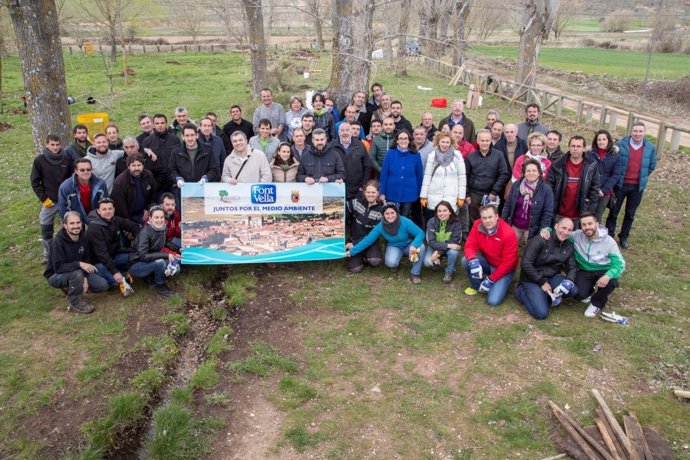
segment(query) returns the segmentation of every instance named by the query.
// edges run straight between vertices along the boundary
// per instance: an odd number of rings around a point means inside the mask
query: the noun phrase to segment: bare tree
[[[561,5],[558,11],[555,19],[553,23],[552,30],[554,34],[554,38],[558,40],[565,29],[570,23],[573,17],[581,11],[583,7],[581,0],[570,0]]]
[[[354,92],[364,90],[368,87],[371,67],[370,57],[373,46],[372,33],[373,16],[375,7],[374,0],[334,0],[333,15],[333,21],[334,39],[333,37],[331,76],[329,86],[336,98],[337,105],[343,107],[348,103],[350,98]]]
[[[403,76],[407,76],[406,63],[406,49],[407,35],[409,27],[409,13],[411,2],[411,0],[401,0],[400,7],[401,12],[400,17],[398,39],[397,55],[396,62],[395,75],[399,77]]]
[[[23,0],[17,1],[5,2],[13,25],[24,82],[26,98],[32,130],[32,136],[37,154],[41,153],[47,134],[55,134],[66,140],[70,134],[70,113],[67,101],[65,73],[59,31],[58,16],[54,0]]]
[[[419,8],[420,23],[419,28],[420,41],[424,54],[432,58],[438,58],[438,53],[437,40],[438,26],[440,15],[439,0],[424,0],[418,4]]]
[[[323,51],[324,47],[323,30],[323,26],[324,20],[322,16],[322,7],[321,0],[306,0],[306,9],[311,17],[314,26],[315,36],[315,43],[317,51]]]
[[[251,52],[252,74],[252,91],[253,97],[257,97],[260,93],[261,89],[267,87],[268,83],[268,79],[266,57],[266,52],[263,23],[262,5],[261,0],[242,0],[247,23],[246,27],[248,32]]]
[[[245,16],[245,11],[242,5],[230,0],[216,0],[209,5],[210,11],[223,23],[225,36],[230,39],[236,39],[240,42],[240,46],[242,46],[247,32],[245,27],[246,23]]]
[[[536,81],[536,75],[540,50],[543,40],[547,38],[550,31],[557,16],[560,4],[560,0],[524,0],[524,10],[522,24],[520,31],[520,39],[516,77],[518,83],[529,86],[533,86]]]
[[[117,46],[124,36],[124,24],[140,12],[142,6],[135,4],[134,0],[90,0],[86,3],[85,0],[79,0],[78,2],[83,12],[97,24],[106,28],[108,41],[110,42],[111,52],[110,58],[112,62],[116,61]]]
[[[473,32],[479,41],[484,41],[496,31],[496,30],[507,22],[508,16],[513,10],[509,8],[505,8],[505,0],[475,0],[475,4],[470,13],[470,16],[466,23],[466,36],[470,36]]]
[[[173,3],[171,14],[171,22],[179,29],[192,37],[192,42],[196,44],[200,33],[207,18],[207,11],[204,7],[197,4],[192,4],[185,0],[178,0]]]
[[[453,14],[454,24],[454,41],[452,51],[452,64],[456,66],[462,65],[463,55],[466,45],[465,37],[466,25],[471,9],[472,0],[456,0],[454,4],[454,10]]]

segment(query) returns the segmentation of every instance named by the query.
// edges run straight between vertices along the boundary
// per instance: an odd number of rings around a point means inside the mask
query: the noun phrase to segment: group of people
[[[121,139],[114,123],[90,140],[86,126],[75,125],[71,143],[63,150],[60,138],[48,136],[45,153],[35,158],[30,180],[42,206],[39,217],[47,262],[46,276],[52,286],[68,288],[71,308],[84,311],[83,292],[118,284],[124,292],[131,292],[127,277],[152,277],[160,295],[169,296],[164,274],[178,272],[180,256],[180,191],[186,182],[260,183],[265,182],[345,183],[348,268],[359,273],[366,263],[397,269],[404,255],[412,261],[411,282],[420,284],[422,266],[435,270],[447,259],[443,281],[451,284],[459,259],[470,281],[465,294],[486,293],[489,305],[502,303],[520,262],[522,268],[515,295],[534,317],[541,318],[566,295],[589,300],[585,316],[594,316],[603,308],[625,265],[614,238],[618,215],[625,202],[625,215],[618,242],[626,250],[635,212],[656,162],[656,153],[641,122],[634,123],[631,135],[615,143],[607,130],[597,132],[589,148],[583,136],[572,136],[566,152],[561,151],[562,134],[541,124],[539,105],[528,104],[522,124],[504,123],[495,109],[488,112],[485,127],[478,130],[464,112],[463,100],[452,101],[452,111],[435,126],[433,113],[425,112],[416,127],[402,114],[403,104],[383,91],[382,85],[374,83],[369,94],[358,90],[341,112],[326,92],[315,93],[307,103],[293,95],[286,110],[273,100],[271,89],[261,90],[261,103],[249,122],[238,105],[230,106],[230,120],[221,127],[211,111],[195,124],[184,107],[177,108],[170,126],[164,114],[139,116],[140,134]],[[63,219],[63,230],[55,238],[53,224],[56,213]],[[66,250],[67,240],[84,248],[75,252]],[[521,262],[518,256],[519,244],[526,244]],[[387,244],[383,253],[377,243],[381,237]],[[608,207],[606,226],[598,225]]]

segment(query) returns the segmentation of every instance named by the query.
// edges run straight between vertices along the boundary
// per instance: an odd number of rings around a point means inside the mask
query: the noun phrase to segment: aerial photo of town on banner
[[[208,183],[204,184],[185,184],[182,190],[182,229],[183,263],[197,265],[286,262],[335,259],[344,257],[345,233],[344,215],[345,205],[343,184],[319,184],[309,185],[302,183],[251,184]]]

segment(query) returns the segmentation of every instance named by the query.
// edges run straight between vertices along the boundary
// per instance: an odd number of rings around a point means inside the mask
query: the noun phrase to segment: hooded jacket
[[[475,220],[464,247],[464,254],[466,259],[470,260],[477,257],[477,253],[480,252],[491,266],[496,268],[488,277],[495,282],[499,280],[509,273],[516,270],[518,263],[518,240],[516,235],[511,226],[498,217],[497,229],[495,233],[491,235],[488,234],[480,219]]]
[[[427,209],[434,210],[439,202],[444,200],[450,203],[455,213],[457,210],[457,199],[464,199],[467,195],[466,185],[467,177],[465,169],[465,163],[459,152],[454,150],[453,160],[446,166],[442,166],[436,162],[437,151],[433,151],[428,158],[420,193],[420,197],[428,199]]]
[[[83,222],[86,223],[88,217],[80,198],[80,189],[76,172],[61,184],[58,193],[58,205],[61,218],[69,211],[75,211],[79,213]],[[109,196],[107,187],[104,181],[92,174],[89,180],[89,184],[91,192],[91,210],[96,209],[99,201]]]
[[[622,274],[625,268],[625,262],[618,246],[613,238],[609,236],[607,228],[599,224],[597,237],[589,239],[582,230],[576,230],[571,235],[575,250],[575,256],[579,269],[587,271],[605,271],[605,274],[611,279],[618,279]]]
[[[48,263],[44,272],[44,277],[49,278],[54,274],[59,274],[72,272],[81,269],[79,263],[84,262],[90,263],[91,254],[90,247],[86,238],[82,234],[77,241],[73,241],[67,233],[64,227],[56,236],[51,243],[49,252]]]
[[[410,245],[416,248],[420,248],[423,243],[425,234],[423,230],[417,226],[414,222],[404,216],[400,216],[400,227],[398,231],[395,235],[388,234],[384,229],[381,220],[371,231],[371,232],[350,249],[350,253],[353,257],[366,249],[376,242],[381,236],[385,239],[387,244],[397,248],[402,249]]]
[[[140,232],[141,227],[130,220],[124,219],[118,216],[113,216],[112,220],[106,221],[100,217],[95,209],[89,215],[89,225],[86,233],[86,237],[90,246],[93,251],[93,255],[95,263],[101,263],[113,274],[120,272],[114,263],[113,258],[118,251],[118,247],[120,242],[120,236],[122,232],[128,232],[135,236]]]
[[[621,172],[621,156],[618,154],[619,150],[618,146],[614,145],[608,150],[602,159],[599,155],[598,151],[589,150],[585,153],[597,162],[600,181],[600,186],[601,192],[605,195],[612,191],[620,176]]]
[[[59,196],[59,189],[61,184],[73,174],[73,163],[71,158],[62,149],[57,155],[45,148],[43,154],[35,157],[33,162],[30,179],[31,185],[34,192],[41,202],[49,198],[57,204]]]

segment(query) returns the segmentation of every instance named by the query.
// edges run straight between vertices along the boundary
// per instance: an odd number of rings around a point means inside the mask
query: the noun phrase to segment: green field
[[[451,286],[441,284],[442,273],[423,270],[421,286],[408,283],[405,264],[397,277],[381,266],[352,276],[340,262],[195,268],[185,266],[173,286],[180,295],[164,303],[139,281],[134,284],[136,295],[124,299],[115,291],[90,297],[98,311],[85,317],[65,312],[66,298],[43,280],[38,220],[39,202],[27,186],[33,150],[27,118],[21,111],[22,86],[16,56],[4,61],[4,109],[0,121],[13,127],[0,133],[0,293],[0,458],[118,458],[130,438],[141,439],[153,418],[155,425],[142,447],[151,459],[217,457],[245,454],[244,458],[359,458],[462,459],[544,458],[558,454],[550,436],[559,430],[545,404],[551,398],[584,425],[593,422],[595,404],[588,391],[598,387],[619,419],[630,410],[671,444],[678,459],[690,459],[687,447],[690,421],[689,407],[672,396],[671,388],[690,386],[690,257],[687,252],[690,198],[687,181],[690,159],[679,154],[662,157],[637,216],[621,288],[613,295],[610,308],[632,318],[628,328],[582,317],[583,304],[567,301],[543,321],[532,320],[509,294],[503,306],[489,309],[481,296],[465,297],[462,292],[468,283],[459,272]],[[257,103],[249,98],[250,71],[246,55],[230,53],[132,55],[130,65],[135,72],[126,86],[119,76],[111,95],[101,57],[65,56],[69,92],[79,102],[71,107],[73,119],[80,112],[105,111],[121,126],[121,134],[138,133],[136,117],[141,111],[172,113],[177,105],[186,105],[195,120],[211,109],[225,123],[229,105],[239,102],[249,117]],[[418,65],[411,66],[409,77],[397,78],[381,65],[371,77],[404,103],[404,113],[415,125],[423,111],[431,110],[437,122],[449,109],[430,109],[432,97],[464,98],[468,89],[454,86]],[[286,89],[279,100],[328,84],[329,56],[309,63],[278,54],[271,62],[273,78],[280,76]],[[497,108],[505,121],[521,121],[523,110],[487,96],[484,108],[466,111],[479,127],[488,108]],[[543,121],[568,137],[576,133],[572,122],[547,118]],[[174,377],[179,366],[191,362],[185,383]],[[199,354],[198,361],[186,361],[189,342]],[[299,70],[306,65],[316,79],[306,81]],[[88,95],[100,101],[94,106],[83,103]],[[582,128],[577,132],[591,139],[593,130]]]
[[[647,53],[631,51],[613,50],[594,48],[566,48],[542,47],[539,59],[539,65],[548,68],[570,71],[577,71],[595,75],[609,75],[617,78],[636,79],[644,79],[648,57]],[[686,54],[675,54],[653,53],[650,74],[650,79],[661,80],[675,80],[690,74],[690,57]],[[474,45],[471,50],[480,55],[517,60],[518,46],[498,46]]]

